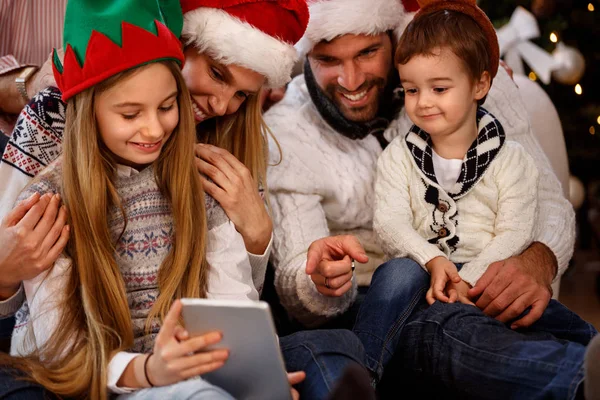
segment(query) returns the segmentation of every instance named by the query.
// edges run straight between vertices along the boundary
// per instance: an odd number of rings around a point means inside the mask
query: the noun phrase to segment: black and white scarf
[[[464,157],[459,178],[453,188],[452,193],[448,193],[455,201],[467,194],[472,187],[482,178],[485,172],[502,147],[505,141],[505,135],[502,125],[494,116],[482,107],[478,107],[477,116],[478,136],[472,144]],[[431,139],[428,133],[413,125],[405,139],[414,160],[424,176],[438,185],[433,164]]]
[[[383,148],[387,147],[388,141],[384,138],[383,133],[387,128],[391,122],[399,113],[402,107],[404,101],[401,90],[399,90],[400,84],[398,75],[395,69],[392,69],[388,78],[388,82],[384,92],[383,97],[380,101],[378,113],[376,117],[372,120],[367,122],[356,122],[346,119],[338,108],[323,92],[317,83],[307,58],[304,65],[304,75],[308,91],[312,100],[323,119],[337,132],[353,140],[360,140],[372,134],[376,137]]]

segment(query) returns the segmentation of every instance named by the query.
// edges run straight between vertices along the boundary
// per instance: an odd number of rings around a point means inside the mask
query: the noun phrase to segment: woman
[[[267,130],[262,120],[260,94],[263,87],[280,87],[289,81],[296,54],[293,45],[303,34],[308,21],[308,10],[304,0],[264,1],[246,2],[242,1],[180,0],[184,21],[182,37],[185,47],[184,79],[192,98],[199,142],[207,145],[196,145],[196,162],[199,171],[212,181],[203,178],[204,189],[219,202],[244,239],[253,270],[253,280],[257,290],[261,291],[270,251],[272,224],[265,205],[266,173],[265,137]],[[4,161],[0,166],[0,219],[11,210],[19,193],[40,170],[56,158],[61,152],[66,107],[57,88],[48,88],[35,96],[21,114],[5,153]],[[53,263],[45,259],[43,267],[47,268]],[[16,277],[12,281],[17,283],[25,277]]]

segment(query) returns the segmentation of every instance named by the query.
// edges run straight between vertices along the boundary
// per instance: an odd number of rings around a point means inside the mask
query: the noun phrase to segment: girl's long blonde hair
[[[94,101],[96,96],[139,71],[144,66],[118,74],[68,100],[62,164],[62,198],[70,213],[71,238],[66,250],[73,262],[61,309],[62,313],[58,328],[49,341],[34,354],[24,359],[14,359],[8,363],[25,371],[37,382],[58,395],[103,399],[107,397],[108,363],[114,354],[133,345],[133,328],[123,278],[114,257],[115,245],[110,235],[107,216],[112,206],[122,208],[119,195],[114,185],[116,165],[112,155],[101,141],[95,118]],[[204,297],[206,293],[208,268],[205,256],[205,242],[207,233],[204,194],[194,160],[195,127],[190,97],[178,65],[172,61],[161,61],[175,77],[178,88],[179,122],[153,166],[158,187],[171,204],[175,232],[172,249],[159,268],[158,283],[160,294],[150,311],[146,326],[156,317],[163,319],[175,299],[183,297]]]

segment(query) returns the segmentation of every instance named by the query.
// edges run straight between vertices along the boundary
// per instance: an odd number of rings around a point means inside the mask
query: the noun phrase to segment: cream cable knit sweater
[[[409,257],[423,266],[437,256],[445,257],[455,263],[465,263],[459,273],[463,280],[474,286],[490,264],[519,254],[532,243],[537,215],[537,201],[538,171],[532,158],[517,142],[505,141],[498,152],[499,136],[485,136],[486,125],[497,126],[488,113],[479,124],[480,133],[477,147],[468,153],[483,161],[477,168],[467,164],[467,177],[474,182],[462,195],[450,195],[436,182],[431,179],[431,164],[422,162],[423,158],[412,156],[420,150],[432,149],[423,138],[412,132],[406,137],[399,136],[388,146],[379,159],[375,187],[375,206],[373,226],[381,241],[381,245],[388,258]],[[460,182],[452,188],[464,186]],[[487,166],[488,157],[494,158]],[[416,150],[411,151],[409,144]]]
[[[278,149],[274,142],[270,142],[270,166],[268,176],[274,223],[273,251],[271,257],[275,267],[275,284],[282,303],[293,317],[310,326],[318,325],[331,316],[344,312],[352,302],[356,292],[355,288],[340,298],[327,297],[318,293],[312,281],[305,273],[306,251],[313,241],[326,236],[344,233],[356,234],[368,253],[370,260],[368,264],[357,266],[357,279],[359,283],[368,284],[372,272],[384,259],[383,252],[377,244],[372,226],[374,202],[374,187],[377,160],[382,151],[376,139],[371,137],[355,141],[342,136],[325,123],[312,103],[302,76],[298,76],[289,84],[285,99],[268,110],[265,119],[282,149],[281,163]],[[562,275],[572,254],[575,235],[575,215],[571,205],[564,197],[559,182],[552,171],[549,163],[531,132],[526,111],[517,88],[505,71],[500,68],[484,107],[498,118],[503,126],[508,139],[519,142],[534,159],[540,174],[539,195],[539,219],[534,238],[551,248],[558,260],[559,266],[558,276]],[[403,111],[384,134],[390,140],[401,134],[406,134],[412,124]]]

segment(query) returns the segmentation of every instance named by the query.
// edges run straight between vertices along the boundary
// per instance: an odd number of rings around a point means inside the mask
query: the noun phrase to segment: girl
[[[260,293],[270,252],[272,222],[265,206],[266,179],[265,135],[267,131],[261,116],[260,92],[271,87],[284,86],[289,79],[296,54],[293,45],[303,34],[308,21],[308,10],[304,0],[269,1],[263,0],[248,2],[243,1],[181,0],[181,7],[185,11],[183,33],[185,62],[182,72],[192,100],[197,131],[199,141],[208,145],[196,145],[196,164],[200,172],[212,180],[203,179],[206,191],[218,201],[243,237],[253,269],[254,284]],[[0,219],[11,209],[18,194],[43,167],[51,163],[62,151],[63,128],[66,108],[58,88],[48,88],[34,97],[19,118],[4,161],[0,166]]]
[[[217,332],[188,340],[182,328],[175,325],[179,315],[178,304],[167,314],[176,298],[214,296],[256,300],[258,296],[252,282],[250,268],[242,240],[215,201],[205,201],[199,176],[193,164],[194,133],[190,97],[177,63],[184,62],[178,37],[168,29],[163,16],[168,16],[169,25],[176,33],[182,26],[178,2],[117,1],[95,8],[84,1],[70,1],[67,9],[65,27],[65,67],[55,61],[55,74],[68,108],[65,130],[65,153],[48,167],[21,196],[27,197],[34,192],[56,192],[70,210],[71,240],[52,270],[23,284],[27,301],[18,313],[11,354],[25,356],[22,362],[13,362],[29,372],[33,379],[58,395],[105,398],[107,387],[117,393],[144,387],[170,385],[218,368],[227,357],[227,351],[219,350],[188,356],[219,340]],[[231,398],[227,393],[201,380],[182,382],[180,389],[187,394],[208,393],[214,398]],[[109,39],[120,36],[121,46]]]

